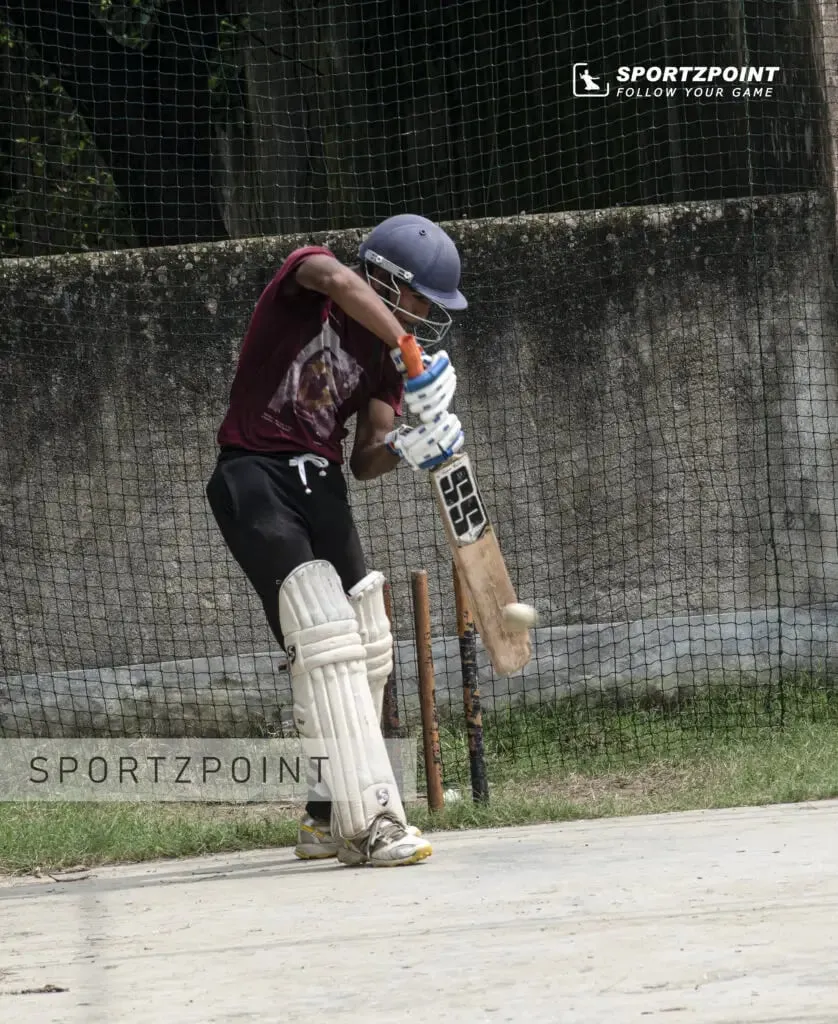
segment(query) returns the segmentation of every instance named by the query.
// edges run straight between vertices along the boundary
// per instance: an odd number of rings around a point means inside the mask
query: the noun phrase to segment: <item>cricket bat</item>
[[[465,587],[476,628],[488,653],[495,673],[503,677],[522,669],[532,658],[530,637],[527,630],[510,630],[504,623],[503,608],[518,601],[494,530],[487,515],[469,456],[461,451],[430,472],[433,491],[458,574]],[[424,371],[420,349],[413,335],[404,335],[398,342],[409,378],[416,377]]]

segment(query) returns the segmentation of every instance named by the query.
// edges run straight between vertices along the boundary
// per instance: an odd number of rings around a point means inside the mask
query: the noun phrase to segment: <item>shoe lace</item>
[[[364,854],[370,858],[374,845],[382,839],[398,839],[408,834],[402,820],[387,814],[382,814],[373,822],[368,836],[364,843]]]

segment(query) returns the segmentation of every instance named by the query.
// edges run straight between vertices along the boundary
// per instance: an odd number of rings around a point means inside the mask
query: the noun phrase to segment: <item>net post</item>
[[[472,796],[474,803],[487,803],[489,799],[489,790],[484,756],[482,716],[478,679],[477,660],[476,627],[469,607],[466,587],[457,570],[456,562],[452,560],[452,570],[456,607],[465,717],[467,728]]]
[[[444,804],[441,757],[432,652],[432,645],[428,591],[428,576],[426,570],[413,570],[411,574],[418,673],[428,805],[430,810],[435,811],[442,809]]]

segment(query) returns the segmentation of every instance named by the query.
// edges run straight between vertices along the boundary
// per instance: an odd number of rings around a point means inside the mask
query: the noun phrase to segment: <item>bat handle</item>
[[[398,338],[398,343],[405,365],[409,379],[419,376],[424,372],[424,365],[422,359],[421,350],[414,336],[410,334],[403,334]]]

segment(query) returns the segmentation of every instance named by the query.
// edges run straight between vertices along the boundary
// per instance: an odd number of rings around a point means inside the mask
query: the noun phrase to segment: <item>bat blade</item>
[[[436,499],[454,561],[469,596],[471,609],[478,632],[497,674],[504,677],[520,670],[531,660],[532,653],[529,635],[526,631],[511,631],[506,627],[502,613],[505,606],[518,601],[494,530],[488,518],[469,457],[466,452],[460,452],[430,474]]]

